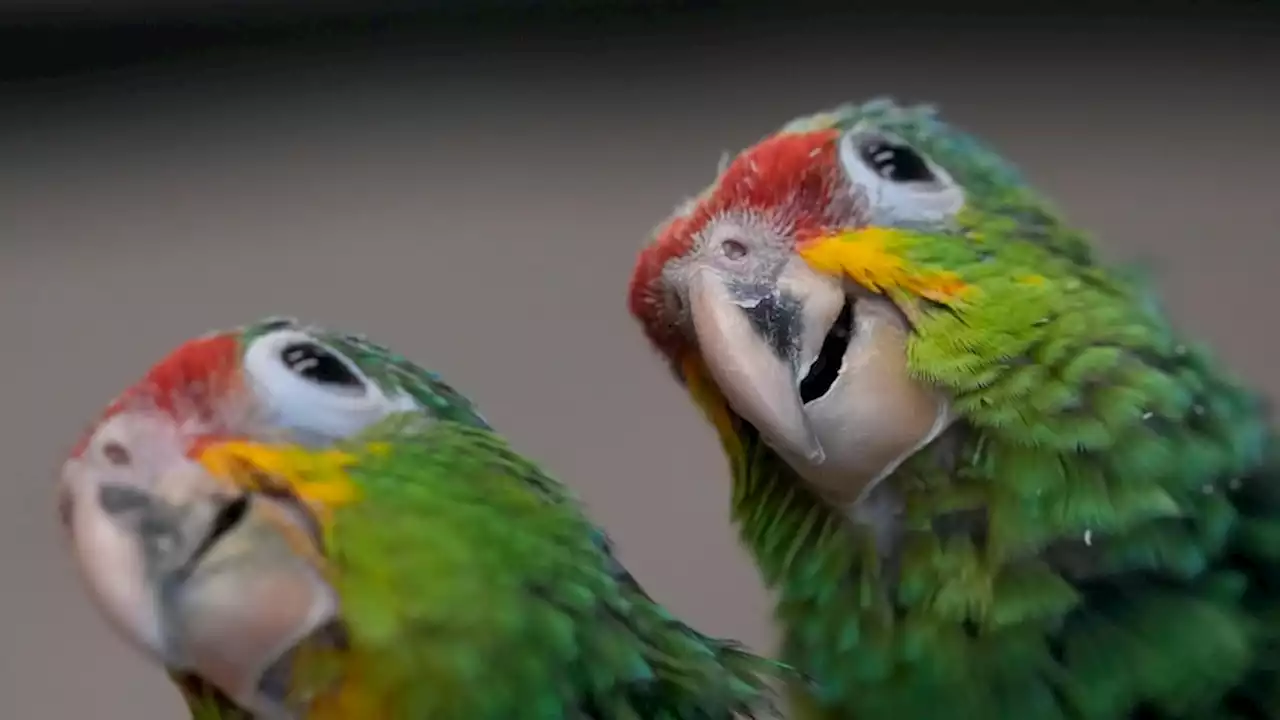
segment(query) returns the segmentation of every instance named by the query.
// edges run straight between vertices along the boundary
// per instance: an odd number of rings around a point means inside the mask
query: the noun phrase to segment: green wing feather
[[[389,420],[352,443],[360,459],[350,475],[361,489],[361,501],[335,511],[328,547],[354,648],[379,658],[378,682],[401,697],[399,717],[542,718],[728,719],[736,713],[749,716],[772,711],[768,680],[780,667],[729,642],[708,638],[680,622],[646,595],[616,560],[603,533],[589,522],[566,489],[511,449],[501,437],[483,428],[448,421],[425,424],[419,415]],[[391,444],[386,454],[361,451],[370,440]]]

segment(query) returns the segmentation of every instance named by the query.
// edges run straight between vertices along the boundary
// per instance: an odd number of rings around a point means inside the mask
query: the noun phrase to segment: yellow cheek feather
[[[817,271],[836,276],[846,276],[859,285],[873,292],[888,294],[904,294],[950,305],[972,289],[954,273],[914,267],[896,248],[911,240],[908,232],[883,228],[867,228],[844,232],[824,237],[802,244],[798,249],[800,256]]]
[[[359,493],[346,471],[359,460],[355,454],[338,450],[313,450],[291,445],[277,445],[235,441],[213,444],[203,450],[198,457],[199,462],[212,473],[247,491],[262,492],[282,485],[299,499],[323,511],[355,501]],[[384,444],[370,444],[362,451],[382,455],[390,449]]]

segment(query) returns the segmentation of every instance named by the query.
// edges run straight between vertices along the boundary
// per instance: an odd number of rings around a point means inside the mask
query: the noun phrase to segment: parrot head
[[[797,119],[732,158],[710,186],[659,226],[640,255],[629,288],[629,310],[730,444],[748,427],[814,489],[841,508],[858,502],[909,458],[959,423],[1008,445],[1064,453],[1103,450],[1123,441],[1152,440],[1165,425],[1177,425],[1201,401],[1179,384],[1177,363],[1192,363],[1195,354],[1177,341],[1136,280],[1095,261],[1089,242],[1025,182],[1018,170],[975,138],[944,123],[928,107],[906,107],[882,99]]]
[[[121,635],[177,676],[198,677],[241,707],[272,717],[280,708],[285,655],[305,639],[341,643],[335,595],[323,575],[323,530],[317,517],[328,499],[319,491],[305,498],[271,480],[272,459],[264,454],[260,464],[229,466],[229,462],[251,456],[254,445],[299,448],[299,453],[333,453],[337,468],[341,454],[328,448],[391,416],[438,418],[488,427],[469,402],[437,377],[365,339],[308,326],[289,319],[270,318],[239,329],[211,334],[181,344],[111,403],[62,464],[58,488],[61,521],[80,575],[97,607]],[[232,446],[241,452],[218,452]]]

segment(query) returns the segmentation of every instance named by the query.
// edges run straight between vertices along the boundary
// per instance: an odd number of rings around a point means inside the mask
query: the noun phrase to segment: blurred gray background
[[[795,115],[874,94],[938,103],[951,119],[1009,154],[1117,259],[1143,261],[1155,271],[1179,320],[1270,393],[1280,391],[1275,365],[1280,165],[1279,35],[1270,17],[1090,18],[895,18],[811,10],[803,14],[658,11],[508,19],[395,15],[252,23],[228,13],[214,29],[172,25],[71,31],[47,16],[8,27],[0,89],[0,361],[5,481],[0,483],[0,716],[8,720],[181,717],[176,692],[109,632],[83,598],[55,529],[52,483],[61,456],[100,407],[169,348],[193,334],[279,312],[367,333],[443,372],[522,448],[576,486],[651,591],[703,629],[770,649],[769,602],[727,522],[727,478],[715,438],[645,344],[625,309],[626,284],[635,254],[652,226],[711,179],[722,151],[740,149]]]

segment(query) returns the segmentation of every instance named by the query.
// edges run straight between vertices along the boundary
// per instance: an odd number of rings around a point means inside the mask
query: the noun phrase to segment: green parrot
[[[654,601],[618,561],[605,534],[590,521],[571,492],[509,446],[462,396],[437,376],[367,339],[272,317],[240,329],[195,338],[174,350],[110,405],[62,465],[59,500],[63,526],[89,593],[117,631],[167,670],[181,689],[194,718],[357,720],[369,718],[652,720],[719,720],[772,713],[771,681],[786,674],[782,665],[693,630]]]
[[[1175,328],[1138,274],[1097,260],[1090,241],[987,144],[947,123],[932,109],[881,98],[797,119],[730,159],[713,184],[660,225],[638,259],[629,290],[629,310],[716,430],[731,466],[731,515],[767,586],[776,593],[775,614],[782,634],[780,658],[813,680],[791,693],[799,717],[904,720],[935,718],[1056,720],[1280,718],[1280,456],[1261,397]]]

